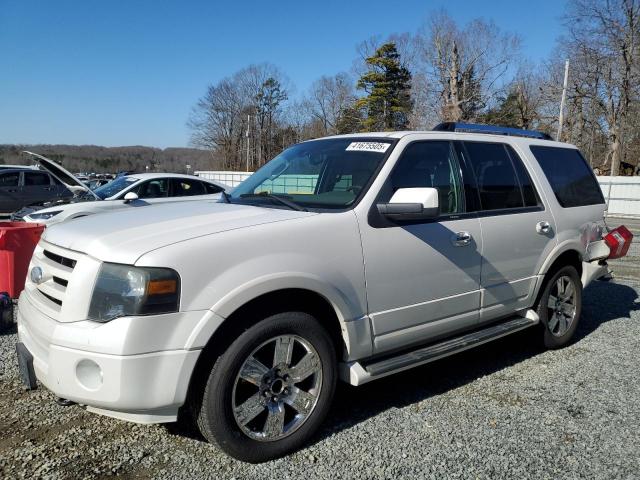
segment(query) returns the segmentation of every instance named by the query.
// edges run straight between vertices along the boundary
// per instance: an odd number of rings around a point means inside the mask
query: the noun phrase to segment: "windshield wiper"
[[[258,193],[251,193],[241,194],[240,197],[249,199],[254,198],[267,198],[278,202],[294,210],[301,211],[308,211],[307,209],[299,205],[292,201],[286,199],[280,196],[275,195],[267,192],[262,192]]]

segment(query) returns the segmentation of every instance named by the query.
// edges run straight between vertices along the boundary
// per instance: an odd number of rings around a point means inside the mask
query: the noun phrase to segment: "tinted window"
[[[213,194],[220,193],[223,189],[213,184],[203,182],[203,184],[205,188],[207,194]]]
[[[202,183],[202,182],[195,180],[187,179],[178,179],[172,179],[173,189],[172,196],[178,197],[185,196],[202,195],[206,192]]]
[[[460,213],[464,211],[464,203],[463,198],[464,190],[461,183],[458,165],[449,142],[441,141],[414,142],[404,150],[390,177],[386,189],[384,201],[388,201],[395,192],[401,188],[429,187],[437,189],[439,194],[439,204],[441,213],[447,214]]]
[[[17,187],[19,182],[19,173],[8,173],[6,174],[1,174],[0,177],[0,187]]]
[[[480,200],[482,210],[496,210],[508,208],[517,208],[525,206],[517,177],[511,160],[503,144],[497,144],[477,142],[465,142],[465,147],[468,152],[471,165],[477,181]]]
[[[143,183],[136,189],[138,197],[142,199],[163,198],[168,196],[168,179],[164,178],[161,178],[148,181]]]
[[[531,146],[530,148],[545,174],[561,206],[567,208],[572,207],[605,203],[597,181],[592,171],[578,150],[574,149],[540,146]]]
[[[539,197],[530,176],[520,158],[514,150],[510,146],[505,145],[513,163],[522,191],[523,200],[526,207],[536,206],[540,204]]]
[[[50,185],[50,181],[48,175],[44,173],[32,172],[24,172],[24,186],[37,186]]]

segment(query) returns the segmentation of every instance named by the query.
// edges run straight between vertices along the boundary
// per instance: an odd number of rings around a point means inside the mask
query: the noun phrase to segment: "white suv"
[[[536,132],[445,123],[436,131],[357,134],[304,142],[286,150],[219,201],[195,202],[188,211],[174,203],[86,218],[48,228],[34,254],[18,311],[18,356],[25,383],[32,389],[40,382],[58,396],[86,406],[92,411],[134,422],[175,422],[182,406],[188,407],[204,436],[232,456],[252,463],[278,457],[300,447],[318,428],[329,409],[337,379],[357,385],[449,355],[533,325],[547,348],[557,348],[569,342],[579,322],[583,286],[606,273],[609,249],[603,240],[605,203],[593,173],[576,147],[551,141]]]

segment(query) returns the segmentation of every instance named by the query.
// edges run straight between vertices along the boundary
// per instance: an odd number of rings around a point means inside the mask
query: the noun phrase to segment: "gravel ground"
[[[409,478],[640,478],[640,384],[636,378],[640,367],[640,283],[620,279],[615,282],[596,282],[585,291],[583,315],[575,343],[560,351],[543,351],[533,345],[531,332],[522,332],[463,354],[359,387],[341,386],[328,421],[311,446],[283,459],[259,465],[243,464],[229,458],[210,445],[185,423],[144,427],[90,414],[79,407],[57,407],[52,394],[42,389],[26,393],[20,385],[14,353],[15,331],[0,336],[0,478],[102,478],[113,474],[126,478],[260,478],[264,479]]]

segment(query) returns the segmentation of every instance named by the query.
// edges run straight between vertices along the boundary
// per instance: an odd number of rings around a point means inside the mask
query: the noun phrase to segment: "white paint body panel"
[[[188,381],[201,350],[229,316],[244,304],[264,294],[284,289],[306,289],[328,300],[340,322],[344,344],[342,361],[353,366],[375,354],[438,339],[532,306],[544,275],[557,257],[569,249],[584,255],[588,244],[599,238],[604,205],[562,210],[528,147],[533,143],[569,147],[563,144],[512,137],[437,132],[384,134],[398,142],[359,203],[349,211],[320,213],[202,201],[185,204],[170,203],[91,216],[48,228],[31,262],[45,270],[45,282],[35,286],[29,279],[20,300],[19,336],[34,356],[37,378],[57,395],[90,405],[96,412],[136,421],[172,421],[186,396]],[[412,141],[429,139],[497,141],[509,144],[520,154],[545,205],[542,211],[487,216],[470,214],[461,218],[382,228],[371,226],[368,217],[381,188],[404,148]],[[181,278],[180,311],[174,314],[127,317],[100,324],[86,320],[93,287],[101,262],[176,269]],[[102,368],[104,383],[97,391],[89,391],[78,384],[75,367],[83,358],[98,363]],[[76,261],[74,269],[67,269],[46,259],[45,251]],[[469,246],[454,246],[451,237],[462,230],[472,235]],[[344,379],[355,384],[363,383],[356,368],[349,368]],[[552,231],[544,235],[535,232],[539,221],[549,222]],[[50,280],[54,276],[69,281],[65,288]],[[600,269],[592,268],[585,279],[600,275]],[[43,292],[61,303],[49,301]]]

